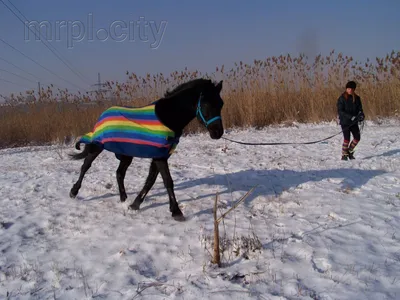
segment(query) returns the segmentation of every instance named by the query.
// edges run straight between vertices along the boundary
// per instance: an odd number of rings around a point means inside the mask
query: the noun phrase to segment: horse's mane
[[[192,80],[181,84],[172,90],[171,91],[167,90],[167,91],[164,95],[165,98],[171,97],[175,95],[188,89],[195,88],[200,86],[204,86],[208,85],[211,87],[213,86],[213,82],[209,79],[206,79],[201,78],[197,79],[194,79]]]

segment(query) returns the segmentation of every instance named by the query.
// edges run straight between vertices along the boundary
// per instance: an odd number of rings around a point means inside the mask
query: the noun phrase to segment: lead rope
[[[340,134],[345,130],[356,124],[359,121],[357,120],[351,124],[347,127],[338,133],[335,134],[323,139],[315,141],[307,142],[298,142],[300,143],[292,142],[285,142],[265,143],[256,143],[244,142],[238,141],[223,137],[221,138],[235,143],[246,145],[298,145],[315,144],[332,138]],[[364,122],[362,122],[360,123],[364,124]],[[365,125],[362,125],[362,126],[363,127]]]

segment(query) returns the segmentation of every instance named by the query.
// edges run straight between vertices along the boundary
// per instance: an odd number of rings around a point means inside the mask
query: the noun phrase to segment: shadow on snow
[[[242,192],[243,195],[257,184],[257,187],[247,198],[243,204],[247,206],[256,198],[260,196],[265,197],[271,196],[276,197],[280,195],[285,191],[303,184],[317,182],[330,179],[341,180],[337,185],[337,189],[353,189],[360,188],[373,178],[386,173],[384,170],[371,170],[353,169],[350,168],[346,169],[316,170],[299,171],[274,169],[270,170],[251,170],[253,169],[226,174],[214,174],[207,177],[180,182],[176,177],[174,188],[176,192],[202,186],[207,190],[210,186],[214,190],[218,190],[220,195],[238,192]],[[160,206],[168,205],[168,196],[161,187],[158,191],[155,186],[150,192],[147,199],[157,197],[165,197],[165,201],[151,204],[146,206],[146,200],[144,202],[141,211]],[[177,195],[178,203],[184,203],[207,198],[214,199],[216,193],[203,193],[195,199],[189,196],[184,197]],[[81,200],[91,201],[119,195],[117,194],[108,193],[104,195]],[[134,192],[129,194],[131,202],[137,193]],[[210,209],[203,213],[211,212],[212,202],[210,202]]]

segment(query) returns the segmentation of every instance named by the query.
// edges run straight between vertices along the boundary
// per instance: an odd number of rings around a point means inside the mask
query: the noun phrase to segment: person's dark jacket
[[[350,125],[356,121],[361,114],[362,118],[363,121],[364,117],[364,114],[360,97],[357,95],[355,95],[355,100],[353,103],[353,96],[345,93],[344,93],[338,98],[337,103],[337,110],[340,122],[340,124],[346,126]],[[355,117],[353,120],[351,118]]]

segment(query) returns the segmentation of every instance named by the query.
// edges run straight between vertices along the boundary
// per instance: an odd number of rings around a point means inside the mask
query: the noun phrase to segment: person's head
[[[354,81],[351,81],[347,82],[346,86],[346,90],[347,94],[352,95],[353,95],[356,88],[356,83]]]

